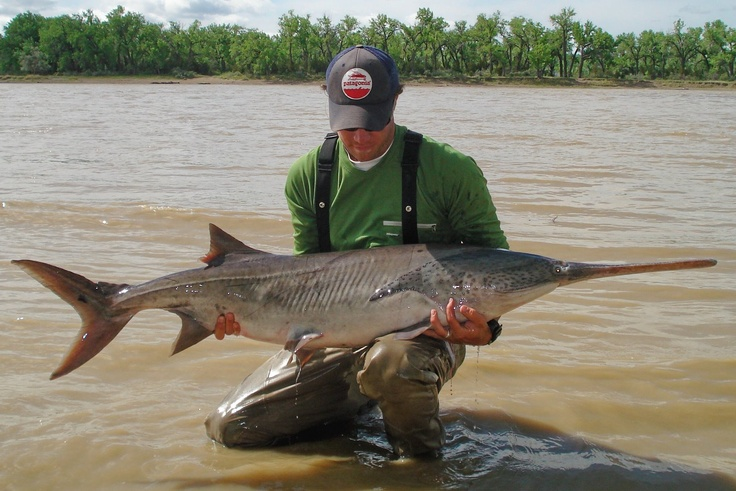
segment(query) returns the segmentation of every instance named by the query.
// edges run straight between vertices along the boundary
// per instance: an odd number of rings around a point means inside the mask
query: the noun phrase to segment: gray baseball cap
[[[377,48],[370,46],[357,45],[342,51],[332,60],[326,71],[327,91],[329,102],[329,112],[330,126],[333,131],[355,128],[361,128],[374,131],[383,129],[389,121],[393,112],[395,96],[400,86],[398,72],[395,62],[388,54]]]

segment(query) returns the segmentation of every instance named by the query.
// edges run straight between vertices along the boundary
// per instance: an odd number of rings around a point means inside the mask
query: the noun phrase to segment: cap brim
[[[392,115],[394,104],[393,97],[385,102],[377,104],[365,105],[350,104],[348,105],[338,104],[330,100],[329,103],[329,112],[330,126],[332,131],[361,128],[372,131],[377,131],[383,129],[388,123]]]

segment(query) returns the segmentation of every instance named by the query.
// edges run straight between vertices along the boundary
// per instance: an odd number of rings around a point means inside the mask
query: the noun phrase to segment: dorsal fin
[[[211,266],[216,266],[222,263],[226,255],[233,253],[244,254],[263,254],[263,252],[248,246],[224,231],[215,225],[210,223],[209,225],[210,237],[210,251],[200,260]]]

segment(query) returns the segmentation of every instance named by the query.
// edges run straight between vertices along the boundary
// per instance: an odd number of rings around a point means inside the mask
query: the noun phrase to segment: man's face
[[[394,135],[395,125],[392,118],[382,130],[374,131],[369,131],[361,128],[341,130],[337,132],[339,137],[351,158],[355,161],[362,162],[369,161],[377,158],[384,154],[390,146]]]

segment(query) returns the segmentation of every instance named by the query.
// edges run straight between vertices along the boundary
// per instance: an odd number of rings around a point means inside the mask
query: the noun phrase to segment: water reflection
[[[380,415],[377,411],[363,416],[359,421],[322,428],[302,437],[303,441],[272,450],[274,461],[283,456],[309,459],[308,465],[298,468],[267,468],[259,472],[250,467],[243,471],[237,468],[221,469],[216,477],[196,479],[171,479],[163,482],[174,483],[180,490],[217,485],[236,485],[262,489],[289,489],[312,490],[334,489],[351,490],[376,489],[485,489],[634,490],[736,490],[736,482],[726,476],[660,460],[632,455],[560,432],[554,428],[498,411],[476,412],[455,410],[444,415],[449,440],[438,458],[396,459],[385,439]],[[248,461],[250,450],[231,449],[226,452],[242,454],[243,461]]]

